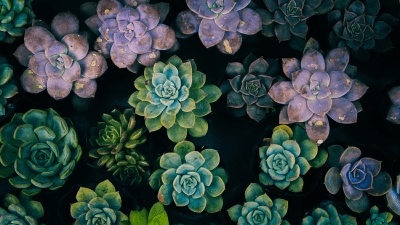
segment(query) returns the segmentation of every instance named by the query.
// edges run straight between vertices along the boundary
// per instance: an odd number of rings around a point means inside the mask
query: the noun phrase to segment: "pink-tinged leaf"
[[[239,24],[240,19],[239,14],[238,12],[234,11],[227,14],[222,14],[215,18],[214,20],[217,25],[223,30],[225,31],[236,32],[236,30]]]
[[[309,86],[310,84],[311,72],[307,70],[301,69],[299,70],[297,70],[291,73],[292,77],[292,83],[293,87],[298,93],[302,93],[303,87],[304,86]]]
[[[115,0],[100,0],[97,6],[97,14],[98,16],[103,22],[109,19],[115,19],[118,13],[122,8],[123,7],[121,3],[119,1]]]
[[[336,167],[331,167],[327,172],[324,179],[324,183],[327,190],[330,194],[337,194],[342,186],[342,182],[340,174],[340,170]]]
[[[280,104],[286,104],[298,94],[293,88],[292,83],[291,81],[282,81],[274,84],[273,84],[268,93],[271,98],[276,102]]]
[[[75,94],[82,98],[93,98],[95,95],[97,88],[97,84],[95,80],[87,79],[88,78],[83,78],[74,82],[73,86],[73,90]]]
[[[79,32],[79,21],[77,17],[75,15],[68,12],[64,12],[56,15],[52,21],[51,26],[51,30],[54,35],[57,39],[62,39],[65,35],[70,34],[75,34]]]
[[[326,87],[329,85],[330,81],[330,76],[324,71],[316,71],[318,72],[314,72],[310,78],[310,88],[315,90],[316,86],[322,86]]]
[[[262,20],[260,15],[255,11],[251,9],[247,8],[243,9],[244,10],[239,11],[240,21],[237,30],[240,33],[248,35],[253,35],[261,31],[262,27]]]
[[[113,41],[114,34],[118,32],[120,32],[118,28],[118,25],[116,20],[114,19],[109,19],[105,21],[104,21],[99,29],[99,31],[102,36],[102,38],[106,40],[107,41]]]
[[[100,35],[99,29],[103,23],[97,15],[97,14],[94,15],[85,20],[85,23],[89,28],[92,32],[98,36]]]
[[[60,55],[69,53],[68,52],[68,49],[66,45],[61,42],[57,41],[53,41],[51,45],[47,48],[45,50],[45,55],[53,65],[57,64],[59,59]]]
[[[45,76],[40,76],[36,75],[33,71],[28,68],[22,74],[20,79],[22,88],[26,91],[34,94],[39,93],[46,89],[47,81],[47,77]]]
[[[128,6],[124,6],[120,11],[119,9],[118,15],[117,13],[116,19],[118,22],[123,21],[127,23],[135,21],[139,21],[140,17],[139,12],[134,8]]]
[[[345,98],[338,98],[336,99],[332,99],[332,106],[331,110],[327,113],[329,117],[336,121],[336,122],[346,124],[356,123],[357,119],[357,110],[353,103],[347,99]]]
[[[47,63],[49,63],[49,61],[46,56],[44,52],[38,52],[29,59],[28,67],[37,75],[42,76],[47,76],[46,73],[45,68]]]
[[[242,44],[242,36],[237,32],[225,32],[224,38],[217,44],[217,47],[219,51],[225,54],[229,54],[231,55],[236,53],[240,48]]]
[[[137,60],[141,65],[146,66],[152,66],[159,60],[160,56],[160,51],[158,50],[153,50],[153,51],[143,54],[139,55],[137,59]]]
[[[298,59],[294,58],[283,58],[282,61],[282,65],[284,74],[285,74],[288,78],[293,80],[292,78],[292,74],[296,71],[300,70],[300,61]]]
[[[200,24],[199,31],[199,37],[204,46],[207,48],[214,46],[221,42],[224,37],[225,33],[225,31],[218,27],[214,21],[214,20],[207,19],[203,19]]]
[[[251,0],[237,0],[234,9],[233,7],[233,11],[238,11],[242,9],[243,9],[250,4]]]
[[[87,54],[89,49],[89,44],[87,39],[83,35],[77,34],[69,34],[65,36],[64,36],[61,41],[67,46],[68,50],[68,55],[72,56],[75,60],[80,60],[84,58]]]
[[[187,3],[188,8],[197,14],[199,13],[200,8],[202,5],[206,5],[207,4],[207,0],[186,0],[186,5]]]
[[[317,71],[325,71],[325,62],[324,58],[321,53],[320,53],[314,49],[309,49],[303,56],[301,60],[301,68],[304,69],[308,70],[313,73]]]
[[[244,106],[245,104],[245,102],[242,96],[242,94],[232,91],[228,93],[227,98],[227,107],[236,108],[240,108]]]
[[[97,38],[94,47],[94,49],[106,57],[110,57],[111,47],[112,47],[114,42],[110,41],[107,41],[100,36],[100,37]]]
[[[152,30],[153,29],[159,24],[160,18],[160,14],[157,9],[153,6],[149,4],[141,4],[143,5],[139,5],[136,10],[137,10],[140,16],[140,21],[144,23],[147,26],[148,30]]]
[[[63,78],[59,77],[49,77],[47,83],[47,91],[50,96],[57,100],[62,99],[68,96],[72,89],[72,83],[70,82],[65,81]]]
[[[395,124],[400,124],[400,106],[398,105],[393,105],[389,108],[386,118],[387,120]]]
[[[328,120],[329,119],[325,116],[321,117],[321,116],[314,114],[305,124],[307,134],[310,139],[314,142],[319,145],[323,143],[328,137],[329,136],[330,126]]]
[[[154,49],[161,50],[165,50],[170,49],[174,45],[177,40],[176,41],[175,33],[169,26],[162,24],[160,24],[148,33],[151,35],[152,39],[152,48]]]
[[[34,26],[27,29],[26,28],[24,39],[24,43],[27,49],[33,53],[38,53],[36,52],[44,51],[55,39],[53,35],[46,29],[42,27],[38,26]]]
[[[58,67],[51,64],[52,63],[47,63],[45,67],[45,69],[46,75],[50,77],[50,76],[55,77],[55,76],[59,77],[63,75],[64,69],[65,68],[58,68]]]
[[[280,112],[279,117],[279,124],[290,124],[294,122],[290,121],[289,120],[288,113],[287,109],[288,111],[288,106],[286,105],[284,106],[283,106]]]
[[[177,15],[176,20],[176,24],[178,29],[180,33],[187,35],[190,35],[195,33],[198,32],[198,31],[202,18],[200,17],[196,14],[189,10],[184,10]]]
[[[329,73],[330,79],[329,88],[331,92],[331,98],[338,98],[343,96],[350,91],[351,87],[353,83],[351,78],[346,74],[344,72],[338,71],[332,71]]]
[[[127,46],[129,43],[131,41],[126,38],[126,34],[124,33],[118,32],[114,34],[114,39],[113,37],[114,43],[114,45],[123,46]]]
[[[372,189],[368,190],[367,193],[374,196],[381,196],[385,194],[389,191],[392,186],[392,181],[391,177],[388,173],[384,172],[380,172],[377,176],[375,176],[373,181],[373,185]]]
[[[26,67],[28,67],[29,60],[33,55],[33,53],[28,50],[24,44],[21,44],[16,50],[13,54],[17,59],[20,64]]]
[[[352,85],[348,93],[345,95],[343,97],[351,101],[355,101],[359,99],[365,94],[368,89],[368,86],[367,86],[363,83],[355,79],[352,80]]]
[[[360,157],[362,152],[361,151],[359,148],[353,146],[349,146],[349,147],[345,149],[343,153],[341,155],[339,159],[339,165],[343,166],[347,164],[352,164],[356,162]]]
[[[307,100],[307,105],[310,110],[314,113],[321,116],[325,116],[327,112],[331,109],[332,103],[332,99],[328,97],[329,98],[319,99]]]
[[[151,51],[152,50],[151,45],[152,47],[152,38],[150,34],[148,33],[146,33],[146,34],[140,37],[136,37],[132,39],[128,45],[129,49],[137,54],[143,54]]]
[[[80,78],[81,78],[81,68],[78,62],[75,61],[70,68],[66,69],[65,70],[62,76],[63,79],[69,82],[72,82]]]
[[[120,46],[114,45],[111,48],[111,53],[110,51],[111,58],[113,62],[117,67],[121,68],[125,68],[130,65],[134,63],[137,57],[137,54],[131,51],[128,47],[124,46]]]
[[[299,95],[298,95],[293,98],[293,99],[289,101],[288,107],[288,111],[289,121],[298,122],[304,122],[308,120],[313,116],[313,112],[308,108],[306,99]]]
[[[107,69],[108,68],[107,63],[105,59],[102,55],[97,52],[93,51],[90,51],[86,56],[86,57],[79,61],[80,66],[82,71],[81,70],[82,77],[88,78],[91,79],[95,79],[101,76]]]
[[[325,69],[328,73],[332,71],[337,71],[344,72],[348,64],[349,60],[349,54],[347,50],[347,48],[337,48],[332,50],[325,56],[326,69]]]
[[[396,105],[400,105],[400,86],[395,86],[397,87],[394,87],[388,91],[388,94],[392,103]]]

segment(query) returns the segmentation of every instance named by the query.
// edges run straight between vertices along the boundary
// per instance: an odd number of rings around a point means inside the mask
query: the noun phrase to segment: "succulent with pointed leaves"
[[[27,195],[34,195],[39,193],[42,189],[47,188],[54,190],[63,186],[67,179],[72,173],[77,163],[81,157],[82,151],[77,139],[77,135],[70,121],[61,117],[57,112],[52,109],[41,110],[37,109],[32,109],[25,113],[16,113],[10,122],[4,125],[0,130],[0,177],[6,178],[15,173],[17,174],[9,179],[10,184],[17,188],[21,188],[23,193]]]
[[[379,209],[377,206],[373,206],[370,210],[370,216],[366,221],[366,225],[393,225],[397,224],[393,219],[393,214],[389,212],[385,212],[379,213]]]
[[[13,78],[13,70],[12,66],[6,63],[4,58],[0,57],[0,116],[5,115],[6,111],[7,101],[8,99],[13,97],[14,96],[18,93],[18,89]]]
[[[228,177],[224,169],[218,166],[220,162],[220,158],[217,150],[211,149],[205,149],[200,152],[196,151],[194,144],[188,141],[181,141],[175,145],[173,152],[163,154],[160,159],[160,169],[155,170],[149,180],[149,184],[153,189],[158,190],[158,200],[167,206],[173,202],[180,207],[187,206],[192,212],[200,213],[205,210],[209,213],[214,213],[220,211],[223,205],[223,199],[221,195],[224,191]]]
[[[392,104],[387,113],[386,119],[391,122],[395,124],[400,124],[400,86],[395,86],[397,87],[394,87],[388,91],[388,94],[392,103]]]
[[[302,221],[302,225],[311,225],[326,224],[347,225],[357,225],[357,222],[355,217],[348,215],[343,215],[338,213],[334,205],[330,203],[325,203],[320,206],[316,208],[313,209],[311,213],[303,218]]]
[[[19,224],[22,225],[37,225],[39,224],[38,220],[44,216],[44,209],[41,203],[37,201],[32,200],[27,196],[23,194],[18,198],[12,194],[6,193],[3,199],[4,208],[0,207],[0,224],[5,225]]]

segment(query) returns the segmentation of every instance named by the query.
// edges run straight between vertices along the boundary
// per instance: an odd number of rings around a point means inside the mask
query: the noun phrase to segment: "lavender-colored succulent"
[[[216,45],[220,51],[225,54],[233,54],[238,51],[242,43],[242,38],[241,34],[252,35],[260,31],[262,27],[261,17],[256,11],[247,7],[250,4],[251,0],[185,0],[190,10],[186,10],[177,15],[176,22],[179,33],[186,35],[190,35],[198,32],[200,39],[204,46],[208,48]]]
[[[107,0],[100,0],[96,8],[96,13],[90,17],[85,21],[92,31],[99,35],[95,44],[95,49],[106,57],[111,57],[112,62],[119,68],[127,68],[136,73],[139,65],[150,66],[157,62],[160,56],[160,51],[172,49],[177,46],[177,42],[174,31],[168,26],[162,23],[169,11],[169,4],[163,3],[153,4],[155,5],[148,4],[149,1],[129,1]]]
[[[386,119],[391,122],[395,124],[400,124],[400,86],[395,86],[397,87],[394,87],[388,91],[388,94],[392,103],[393,103],[388,112],[387,115]]]
[[[288,124],[296,122],[305,122],[306,131],[310,139],[319,144],[325,141],[328,137],[330,128],[328,120],[328,116],[339,123],[348,124],[357,122],[357,113],[362,110],[356,107],[359,105],[353,103],[363,96],[367,90],[367,86],[359,81],[348,76],[345,71],[349,61],[349,54],[346,48],[337,48],[330,51],[325,57],[317,50],[311,48],[306,51],[301,60],[294,58],[283,58],[283,71],[290,81],[283,81],[275,83],[271,88],[269,92],[270,97],[276,102],[284,105],[281,110],[279,120],[279,124]]]
[[[57,100],[65,98],[70,94],[71,90],[80,97],[85,98],[94,97],[97,87],[95,79],[102,75],[106,70],[107,66],[105,58],[100,54],[94,51],[89,51],[89,44],[85,35],[79,34],[79,22],[76,16],[70,13],[65,12],[56,15],[51,24],[51,29],[49,30],[44,27],[36,25],[31,27],[26,30],[24,38],[24,44],[18,47],[14,55],[21,64],[28,67],[21,76],[21,83],[24,90],[30,93],[39,93],[46,89],[50,96]]]

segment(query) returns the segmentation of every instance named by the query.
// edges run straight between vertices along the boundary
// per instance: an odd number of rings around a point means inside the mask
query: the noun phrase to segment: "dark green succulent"
[[[327,203],[323,204],[319,207],[313,209],[311,213],[303,218],[302,223],[302,225],[314,225],[325,224],[346,225],[357,225],[357,222],[355,217],[347,215],[342,215],[338,213],[335,207],[335,206],[330,203]]]
[[[370,210],[370,218],[367,219],[366,224],[367,225],[393,225],[398,224],[393,221],[393,214],[389,212],[385,212],[379,213],[379,209],[377,206],[373,206]]]
[[[42,218],[44,214],[44,210],[42,205],[40,202],[32,200],[27,196],[22,194],[21,193],[20,198],[18,198],[12,194],[7,193],[3,199],[4,208],[0,207],[0,225],[15,225],[13,224],[21,225],[38,225],[38,219]]]
[[[13,75],[13,69],[11,65],[7,64],[5,60],[1,56],[0,59],[0,116],[5,115],[5,111],[6,111],[5,107],[7,104],[7,99],[8,99],[14,96],[18,93],[18,89],[14,81],[14,79],[12,79]]]

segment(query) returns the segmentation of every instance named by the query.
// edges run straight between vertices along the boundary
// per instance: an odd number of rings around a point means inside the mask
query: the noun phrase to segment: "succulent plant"
[[[30,23],[35,16],[32,10],[31,4],[32,0],[6,0],[0,2],[0,41],[8,43],[14,42],[15,38],[23,35],[25,30],[24,26]]]
[[[388,94],[392,103],[392,105],[389,109],[386,119],[391,122],[395,124],[400,124],[400,86],[395,86],[397,87],[394,87],[388,91]]]
[[[150,1],[130,1],[108,0],[100,0],[97,6],[97,12],[86,20],[86,24],[97,34],[100,35],[97,39],[95,45],[95,49],[106,57],[111,57],[112,62],[119,68],[127,68],[136,72],[138,65],[151,66],[160,59],[160,51],[165,50],[174,49],[177,44],[175,33],[169,26],[162,24],[169,10],[169,4],[161,3],[152,5],[147,3]]]
[[[54,190],[63,186],[69,176],[70,176],[81,156],[82,151],[77,139],[77,135],[70,121],[61,117],[57,112],[52,109],[41,110],[37,109],[32,109],[25,113],[16,113],[10,122],[1,127],[0,132],[0,177],[8,177],[15,172],[16,176],[9,178],[10,184],[17,188],[21,188],[23,193],[27,195],[33,195],[37,194],[44,188],[48,188]]]
[[[189,9],[179,13],[176,19],[176,24],[179,32],[183,35],[190,35],[198,32],[199,37],[203,45],[208,48],[216,45],[220,51],[225,54],[235,54],[241,46],[242,42],[242,34],[249,35],[253,35],[260,31],[262,27],[260,15],[254,10],[249,8],[248,6],[252,0],[186,0],[186,3]]]
[[[149,212],[146,208],[144,208],[140,211],[131,211],[129,215],[130,224],[133,225],[169,225],[169,222],[167,213],[164,208],[163,204],[160,202],[156,202],[151,208]]]
[[[70,212],[71,216],[75,219],[74,225],[95,225],[99,224],[116,225],[127,225],[128,217],[122,212],[120,210],[122,204],[122,200],[120,194],[115,188],[113,184],[108,180],[104,180],[97,185],[94,190],[84,187],[80,187],[76,195],[77,202],[71,204],[70,208]]]
[[[209,126],[203,117],[211,112],[211,108],[210,103],[216,102],[221,95],[220,89],[214,85],[210,84],[205,84],[206,79],[206,75],[197,70],[195,62],[191,59],[184,63],[178,56],[173,56],[168,59],[166,63],[158,62],[152,67],[146,67],[144,71],[144,75],[140,76],[135,80],[134,84],[137,90],[129,98],[128,103],[135,108],[135,114],[145,117],[145,124],[150,133],[163,127],[167,128],[168,139],[177,142],[184,140],[188,133],[194,137],[200,137],[206,135]]]
[[[12,194],[6,193],[3,199],[4,208],[0,207],[0,224],[5,225],[11,224],[30,225],[37,225],[39,224],[38,220],[44,216],[44,209],[41,203],[37,201],[31,200],[28,196],[21,194],[19,198]]]
[[[284,105],[280,111],[279,124],[288,124],[296,122],[304,122],[309,138],[318,144],[323,143],[327,138],[329,134],[330,128],[328,120],[328,116],[338,123],[349,124],[357,122],[357,114],[362,108],[354,102],[363,96],[369,87],[355,79],[350,78],[345,70],[348,65],[349,59],[349,54],[346,48],[337,48],[332,50],[324,57],[320,52],[313,48],[309,48],[304,54],[301,61],[295,58],[283,58],[283,71],[290,81],[283,81],[273,84],[269,92],[270,97],[276,102]]]
[[[256,183],[252,183],[245,189],[245,203],[242,205],[235,205],[231,207],[227,210],[231,220],[239,225],[250,225],[254,224],[271,225],[288,225],[291,224],[287,221],[282,219],[286,214],[288,209],[288,201],[283,199],[277,198],[272,201],[270,197],[265,193],[261,186]]]
[[[395,184],[393,185],[392,186],[392,187],[386,194],[387,205],[390,210],[396,214],[400,216],[400,175],[397,175]]]
[[[94,97],[97,87],[95,79],[101,76],[107,70],[107,64],[105,58],[100,54],[94,51],[89,51],[89,44],[86,36],[78,33],[79,29],[79,22],[76,16],[67,12],[57,14],[52,21],[50,30],[38,25],[34,25],[26,30],[24,38],[24,43],[15,51],[14,55],[22,65],[28,67],[23,73],[20,78],[23,89],[30,93],[38,93],[47,89],[48,94],[56,100],[65,98],[70,94],[71,90],[80,97],[85,98]]]
[[[322,149],[318,150],[318,146],[308,138],[304,138],[305,134],[304,129],[298,126],[293,131],[288,125],[279,125],[273,129],[272,138],[264,145],[259,148],[259,156],[261,160],[260,165],[262,171],[259,175],[260,182],[265,185],[274,185],[282,190],[286,188],[293,192],[298,192],[302,191],[304,182],[301,176],[306,174],[311,167],[319,168],[327,161],[327,152]]]
[[[330,203],[325,203],[320,206],[312,210],[313,211],[306,216],[302,219],[302,225],[309,225],[326,224],[347,225],[357,225],[357,222],[355,217],[348,215],[342,215],[338,213],[334,205]]]
[[[369,208],[370,203],[367,194],[374,196],[381,196],[386,194],[392,187],[392,181],[389,174],[381,170],[381,161],[368,157],[360,158],[361,154],[361,150],[357,147],[351,146],[345,149],[337,144],[328,148],[329,156],[330,154],[328,161],[333,162],[331,167],[326,173],[324,182],[325,186],[329,193],[334,194],[338,193],[341,187],[343,189],[347,206],[352,210],[359,213],[364,211]]]
[[[370,210],[370,219],[369,217],[366,221],[366,225],[393,225],[398,224],[391,220],[393,220],[393,214],[392,214],[389,212],[385,212],[379,213],[379,209],[377,206],[373,206]]]
[[[244,63],[234,62],[227,64],[226,73],[230,79],[224,82],[222,86],[227,86],[227,99],[227,106],[236,118],[247,114],[252,119],[258,122],[262,120],[273,106],[274,101],[268,96],[268,91],[272,84],[274,77],[270,77],[276,75],[278,71],[277,60],[266,60],[261,57],[257,59],[254,55],[250,54],[245,58]]]
[[[167,206],[173,202],[179,207],[187,206],[192,212],[200,213],[205,210],[209,213],[214,213],[220,211],[223,205],[223,199],[221,195],[224,191],[228,177],[224,169],[218,166],[220,162],[220,158],[217,150],[211,149],[204,149],[200,152],[196,151],[194,144],[188,141],[181,141],[175,145],[173,152],[163,154],[160,159],[160,168],[153,172],[149,180],[149,184],[153,189],[158,190],[158,200]]]
[[[18,93],[18,89],[13,78],[13,70],[12,66],[6,63],[4,58],[0,57],[0,116],[5,115],[6,111],[7,101],[8,99],[13,97],[14,96]]]

